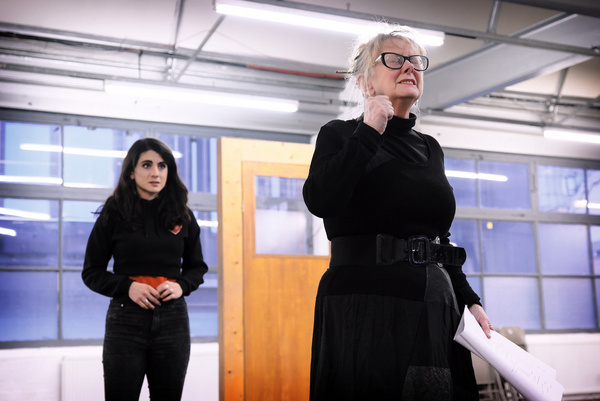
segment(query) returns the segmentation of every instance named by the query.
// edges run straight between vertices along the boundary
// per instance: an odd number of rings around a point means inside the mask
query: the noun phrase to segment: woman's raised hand
[[[365,102],[364,123],[372,127],[381,134],[384,132],[388,122],[394,115],[394,109],[388,96],[384,95],[378,95],[366,98]]]

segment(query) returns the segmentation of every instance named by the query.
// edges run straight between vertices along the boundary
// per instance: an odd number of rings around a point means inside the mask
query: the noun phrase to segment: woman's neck
[[[393,105],[394,109],[394,115],[401,118],[409,118],[410,112],[411,109],[415,102],[411,98],[410,101],[407,99],[398,99],[398,101]]]

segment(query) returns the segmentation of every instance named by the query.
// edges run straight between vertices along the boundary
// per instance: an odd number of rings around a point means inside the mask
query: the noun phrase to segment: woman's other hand
[[[160,295],[159,296],[162,301],[168,301],[179,298],[184,294],[181,287],[177,282],[166,281],[158,286],[157,289]]]
[[[491,338],[490,332],[494,329],[486,313],[482,307],[478,304],[474,304],[469,307],[469,310],[475,318],[476,320],[482,328],[487,338]]]
[[[130,299],[144,309],[154,309],[155,305],[160,307],[160,295],[158,291],[151,286],[143,283],[133,282],[129,288],[129,294]]]
[[[382,95],[370,97],[365,99],[364,123],[370,126],[381,134],[384,132],[388,122],[394,115],[394,109],[388,96]]]

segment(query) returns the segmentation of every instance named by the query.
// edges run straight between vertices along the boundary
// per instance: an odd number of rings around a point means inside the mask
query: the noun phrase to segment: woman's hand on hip
[[[144,309],[153,309],[157,306],[161,306],[160,299],[160,293],[155,289],[151,286],[143,283],[133,282],[129,288],[129,294],[130,299]]]
[[[490,332],[494,329],[486,313],[482,307],[478,304],[474,304],[469,307],[469,311],[472,313],[476,320],[482,328],[487,338],[491,338]]]
[[[382,95],[376,95],[378,96],[369,97],[365,99],[364,123],[376,130],[381,134],[384,132],[388,121],[394,117],[394,109],[388,96]]]
[[[158,286],[157,289],[160,295],[160,299],[163,301],[168,301],[179,298],[183,295],[183,291],[180,285],[176,282],[166,281]]]

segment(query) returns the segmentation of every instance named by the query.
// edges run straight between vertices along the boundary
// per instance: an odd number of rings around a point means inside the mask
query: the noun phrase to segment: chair
[[[521,327],[514,326],[510,327],[501,327],[499,333],[514,343],[518,345],[526,351],[527,349],[525,338],[525,332]]]
[[[520,327],[517,326],[501,327],[498,332],[505,337],[520,347],[527,352],[527,347],[525,339],[525,334],[524,330]],[[501,384],[505,394],[507,401],[522,401],[526,399],[509,383],[502,378]]]
[[[479,399],[485,401],[508,401],[505,396],[502,381],[497,372],[485,361],[480,358],[476,355],[472,353],[472,361],[479,392]]]

